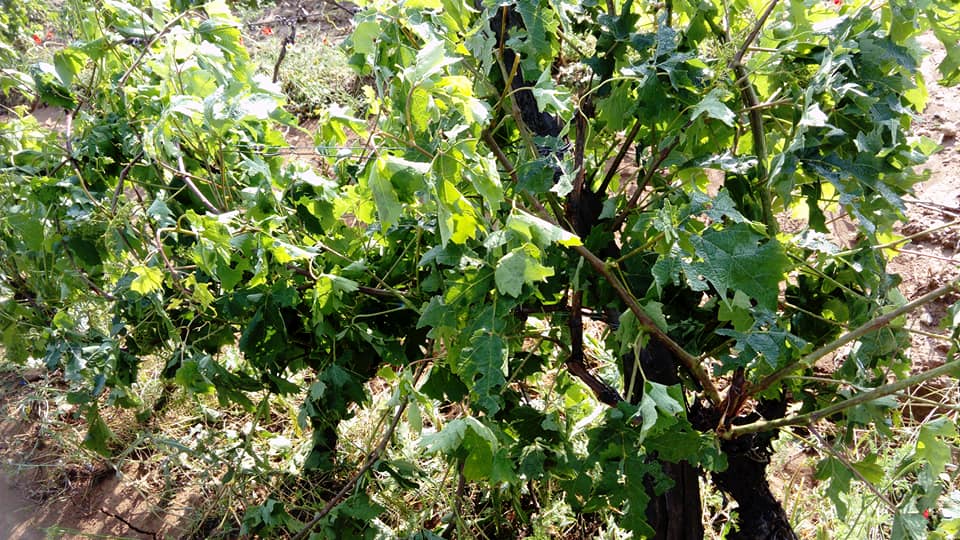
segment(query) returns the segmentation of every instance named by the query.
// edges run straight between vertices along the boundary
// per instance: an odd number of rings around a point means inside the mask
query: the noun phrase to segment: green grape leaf
[[[600,120],[611,130],[617,131],[625,128],[630,120],[634,115],[637,105],[637,100],[632,90],[632,86],[624,83],[613,83],[612,90],[608,96],[598,99],[597,108]]]
[[[61,107],[69,109],[76,106],[76,100],[71,91],[68,84],[64,82],[54,66],[48,63],[42,62],[38,62],[30,67],[30,73],[34,80],[34,84],[40,99],[49,105]]]
[[[216,390],[214,386],[201,371],[197,362],[192,359],[187,359],[182,361],[180,366],[175,373],[175,379],[178,384],[186,389],[190,392],[205,394],[213,393]]]
[[[353,495],[347,499],[337,507],[337,511],[353,518],[365,524],[377,517],[384,511],[384,508],[373,501],[368,494],[361,491]]]
[[[858,462],[852,463],[853,468],[862,476],[862,478],[875,485],[879,486],[886,476],[882,464],[877,463],[878,454],[874,453],[870,453],[862,460]]]
[[[495,272],[495,280],[498,291],[503,294],[519,298],[524,284],[532,284],[539,281],[544,281],[555,274],[553,269],[539,263],[539,251],[531,244],[527,244],[512,251],[499,260]]]
[[[553,37],[559,26],[559,22],[553,9],[549,9],[543,0],[519,0],[516,4],[516,8],[523,18],[523,30],[517,32],[524,38],[513,37],[508,41],[508,45],[515,48],[521,54],[523,71],[527,73],[534,71],[540,66],[541,59],[552,58],[556,45],[556,41]]]
[[[837,511],[838,516],[841,520],[846,519],[848,506],[843,496],[850,491],[850,484],[853,478],[853,473],[840,461],[832,457],[828,457],[819,463],[816,470],[815,477],[819,480],[829,480],[830,482],[826,490],[828,496],[834,504]]]
[[[64,242],[82,264],[88,268],[99,266],[102,262],[100,247],[96,243],[85,238],[75,237],[64,237]]]
[[[720,121],[729,126],[733,127],[736,119],[734,112],[724,104],[722,100],[728,98],[729,92],[718,88],[714,88],[695,106],[691,112],[691,120],[695,120],[703,115]]]
[[[464,152],[465,158],[471,159],[475,162],[473,166],[464,170],[464,175],[488,205],[495,208],[503,199],[503,187],[501,184],[497,167],[496,160],[490,156],[479,156],[473,151]]]
[[[161,288],[163,283],[163,272],[157,268],[139,265],[132,268],[137,277],[133,279],[130,285],[131,290],[142,295],[146,295]]]
[[[422,309],[421,315],[415,327],[420,328],[428,327],[437,328],[445,326],[453,327],[457,321],[455,311],[445,304],[443,298],[439,296],[434,296],[429,301]]]
[[[699,281],[701,276],[711,283],[724,298],[728,289],[739,290],[756,300],[759,306],[771,311],[776,310],[780,282],[789,266],[789,261],[780,244],[774,240],[768,240],[756,233],[746,224],[735,224],[720,231],[711,230],[700,236],[694,236],[690,239],[698,259],[691,263],[683,263],[690,282]]]
[[[651,397],[655,403],[657,408],[668,415],[675,416],[679,415],[684,412],[684,407],[676,397],[670,394],[671,387],[651,381],[646,381],[645,395]],[[678,393],[678,388],[673,388],[674,393]]]
[[[408,74],[409,79],[413,84],[417,85],[421,84],[431,77],[438,74],[446,67],[459,61],[459,58],[449,57],[445,54],[444,42],[439,40],[435,40],[426,42],[417,55],[416,60]]]
[[[390,180],[389,174],[386,169],[384,158],[380,158],[372,164],[367,181],[372,193],[384,231],[397,222],[402,215],[402,207],[396,191]]]
[[[500,448],[498,452],[493,456],[492,462],[489,467],[489,472],[488,477],[493,484],[497,484],[506,483],[511,484],[517,482],[517,475],[515,471],[515,461],[509,454],[506,448]]]
[[[893,525],[891,533],[891,540],[924,540],[928,538],[927,526],[928,522],[923,513],[918,510],[913,500],[909,500],[905,505],[898,509],[894,516]]]
[[[947,463],[951,463],[951,446],[939,439],[947,437],[954,437],[958,434],[956,426],[948,417],[941,417],[924,424],[920,430],[915,451],[917,458],[924,462],[928,463],[934,476],[938,475],[944,471]]]
[[[554,242],[566,247],[578,246],[583,244],[578,236],[560,227],[540,218],[518,209],[511,214],[506,223],[506,228],[519,233],[526,239],[534,241],[539,247],[544,248]]]
[[[429,454],[451,454],[461,446],[467,429],[466,420],[459,418],[449,422],[438,432],[423,436],[419,442],[419,446],[424,449]]]
[[[465,432],[463,447],[467,450],[467,455],[464,461],[463,473],[465,478],[472,481],[480,480],[490,478],[493,471],[495,445],[490,444],[490,441],[477,434],[472,428]]]
[[[532,90],[533,95],[537,103],[538,107],[541,111],[550,111],[558,113],[562,118],[569,118],[571,113],[570,106],[570,92],[564,89],[557,87],[553,80],[549,69],[544,69]]]
[[[471,389],[471,396],[476,402],[477,406],[491,415],[495,414],[500,408],[500,399],[497,394],[506,382],[507,357],[508,351],[506,344],[501,337],[487,333],[480,333],[472,338],[469,345],[461,350],[461,357],[457,363],[456,371],[465,384]]]
[[[241,534],[246,535],[254,533],[262,533],[283,528],[293,532],[298,531],[303,528],[303,524],[288,513],[285,509],[283,503],[271,498],[262,504],[250,507],[244,514],[242,520]]]
[[[640,433],[641,439],[652,433],[653,426],[659,425],[656,431],[661,431],[676,423],[675,419],[684,412],[684,407],[676,398],[669,393],[670,388],[664,385],[647,380],[645,384],[645,389],[640,405],[639,412],[642,418]]]
[[[745,365],[760,356],[773,368],[777,368],[786,361],[791,359],[790,346],[795,350],[800,350],[806,345],[806,341],[784,330],[778,328],[760,329],[755,328],[746,332],[728,329],[716,329],[717,334],[737,338],[737,343],[735,347],[739,354],[741,361],[740,365]]]
[[[358,23],[354,29],[350,39],[353,46],[353,50],[364,55],[373,54],[376,50],[376,42],[380,35],[380,26],[376,20],[365,20]]]
[[[68,47],[59,51],[54,54],[54,64],[56,73],[65,86],[69,87],[72,83],[75,76],[82,70],[86,55],[79,49],[72,47]]]
[[[87,425],[88,429],[82,444],[85,447],[105,457],[109,457],[111,453],[107,443],[114,437],[113,433],[103,420],[96,406],[90,406],[87,412]]]
[[[468,479],[475,480],[490,478],[495,473],[499,476],[511,476],[512,472],[505,472],[503,464],[496,464],[494,458],[500,449],[496,436],[491,429],[473,417],[457,418],[447,423],[439,432],[423,436],[418,444],[428,454],[441,454],[448,457],[460,457],[464,459],[464,474]]]
[[[823,127],[828,125],[828,116],[823,112],[818,103],[813,103],[805,110],[799,125],[810,127]]]
[[[466,199],[453,183],[446,179],[442,179],[438,182],[437,191],[437,207],[440,233],[443,246],[450,242],[457,244],[464,244],[468,240],[476,237],[482,230],[476,211],[470,201]]]

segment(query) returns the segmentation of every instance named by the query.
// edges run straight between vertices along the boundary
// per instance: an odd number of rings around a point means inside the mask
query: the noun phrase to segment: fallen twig
[[[121,522],[134,531],[138,533],[150,536],[154,538],[158,538],[158,532],[147,531],[136,526],[118,514],[109,511],[105,508],[101,507],[100,511],[108,516],[113,518]]]
[[[380,458],[385,450],[407,406],[408,402],[405,398],[398,408],[389,426],[375,449],[369,453],[364,463],[360,468],[350,479],[304,527],[304,528],[291,538],[291,540],[302,540],[308,536],[324,517],[328,515],[347,495],[360,479]]]

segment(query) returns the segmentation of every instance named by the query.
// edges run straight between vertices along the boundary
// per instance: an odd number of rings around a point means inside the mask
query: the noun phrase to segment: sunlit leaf
[[[163,271],[158,268],[139,265],[131,269],[138,276],[131,282],[130,289],[143,295],[151,294],[150,293],[161,288],[163,284]]]
[[[518,248],[501,258],[497,265],[495,276],[497,287],[500,292],[515,297],[520,296],[524,284],[532,284],[539,281],[543,281],[554,275],[554,270],[541,264],[536,256],[537,252],[536,248],[528,244],[527,246]]]
[[[696,119],[703,115],[720,121],[729,126],[733,126],[735,119],[733,111],[721,100],[727,97],[727,92],[717,89],[713,89],[691,111],[691,119]]]

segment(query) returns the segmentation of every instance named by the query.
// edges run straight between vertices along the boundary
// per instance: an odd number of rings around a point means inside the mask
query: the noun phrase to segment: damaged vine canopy
[[[3,75],[3,88],[70,111],[67,133],[49,133],[27,115],[3,121],[0,230],[3,342],[8,360],[42,359],[50,369],[61,368],[89,422],[88,447],[107,456],[116,449],[98,411],[104,406],[145,408],[130,389],[147,354],[166,358],[164,376],[189,390],[253,409],[262,392],[304,395],[300,421],[314,434],[302,467],[327,470],[337,464],[337,425],[368,399],[364,384],[379,374],[396,387],[395,416],[409,424],[422,455],[440,455],[491,504],[515,509],[517,520],[496,525],[518,537],[535,528],[540,502],[557,497],[583,518],[648,537],[675,528],[686,518],[660,512],[672,500],[696,501],[690,515],[701,520],[697,474],[707,473],[741,505],[734,538],[793,537],[786,515],[774,497],[741,498],[736,474],[768,493],[764,470],[777,429],[827,420],[839,436],[861,426],[887,431],[896,411],[896,381],[912,375],[901,314],[956,291],[956,283],[908,305],[886,267],[893,227],[904,215],[903,197],[921,177],[913,170],[937,145],[908,131],[926,96],[916,35],[930,28],[947,47],[943,81],[954,84],[960,74],[960,12],[954,2],[770,1],[579,2],[532,0],[470,4],[443,0],[368,3],[358,14],[344,49],[369,84],[362,109],[328,108],[314,137],[318,147],[331,148],[320,171],[285,158],[281,127],[295,125],[275,84],[252,68],[237,21],[224,3],[103,1],[79,10],[75,38],[47,64]],[[913,464],[919,481],[893,502],[890,531],[895,538],[946,537],[960,529],[957,516],[934,524],[922,515],[943,496],[944,449],[958,437],[953,423],[924,426]],[[286,517],[269,526],[293,533],[374,535],[367,522],[384,510],[361,488],[305,523]],[[852,479],[883,485],[888,479],[874,468],[829,457],[818,468],[842,519]],[[842,210],[859,228],[855,245],[840,246],[828,235],[827,216]],[[955,307],[946,319],[954,342],[946,364],[908,382],[957,373]],[[372,455],[400,484],[419,481],[409,468],[391,466],[385,446]],[[452,520],[460,534],[478,534],[491,524]],[[244,361],[227,366],[220,352],[235,345]],[[442,419],[436,412],[450,403],[462,404],[459,417]],[[441,529],[394,531],[433,538]],[[816,362],[837,353],[829,372]],[[681,536],[703,536],[701,524]]]

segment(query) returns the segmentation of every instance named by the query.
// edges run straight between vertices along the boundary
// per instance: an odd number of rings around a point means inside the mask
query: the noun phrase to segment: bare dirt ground
[[[24,498],[18,489],[4,482],[0,486],[0,537],[12,539],[16,538],[26,540],[43,539],[44,535],[33,528],[31,522],[33,517],[31,513],[35,505]]]
[[[178,484],[178,478],[163,478],[158,467],[133,459],[126,460],[116,468],[103,460],[84,458],[65,442],[61,432],[83,427],[83,419],[73,418],[69,409],[51,410],[48,403],[35,398],[35,387],[56,386],[58,377],[29,372],[23,376],[8,373],[0,376],[0,453],[5,474],[0,477],[0,539],[86,538],[136,539],[185,538],[184,528],[195,519],[198,491]]]
[[[890,265],[891,271],[900,274],[904,281],[899,288],[907,298],[916,298],[957,278],[960,265],[960,235],[956,226],[960,220],[960,150],[957,144],[957,131],[960,124],[960,88],[942,88],[936,81],[936,65],[943,59],[944,49],[932,36],[923,36],[922,43],[934,52],[924,60],[922,69],[928,81],[929,100],[927,108],[915,127],[915,133],[929,137],[943,147],[924,167],[930,174],[929,179],[917,188],[914,198],[908,199],[909,221],[901,229],[904,237],[929,231],[906,245]],[[916,368],[928,368],[943,362],[949,346],[948,341],[914,333],[912,356]],[[925,332],[939,335],[945,332],[940,326],[948,306],[957,300],[956,296],[949,296],[925,307],[910,320],[911,327]]]

